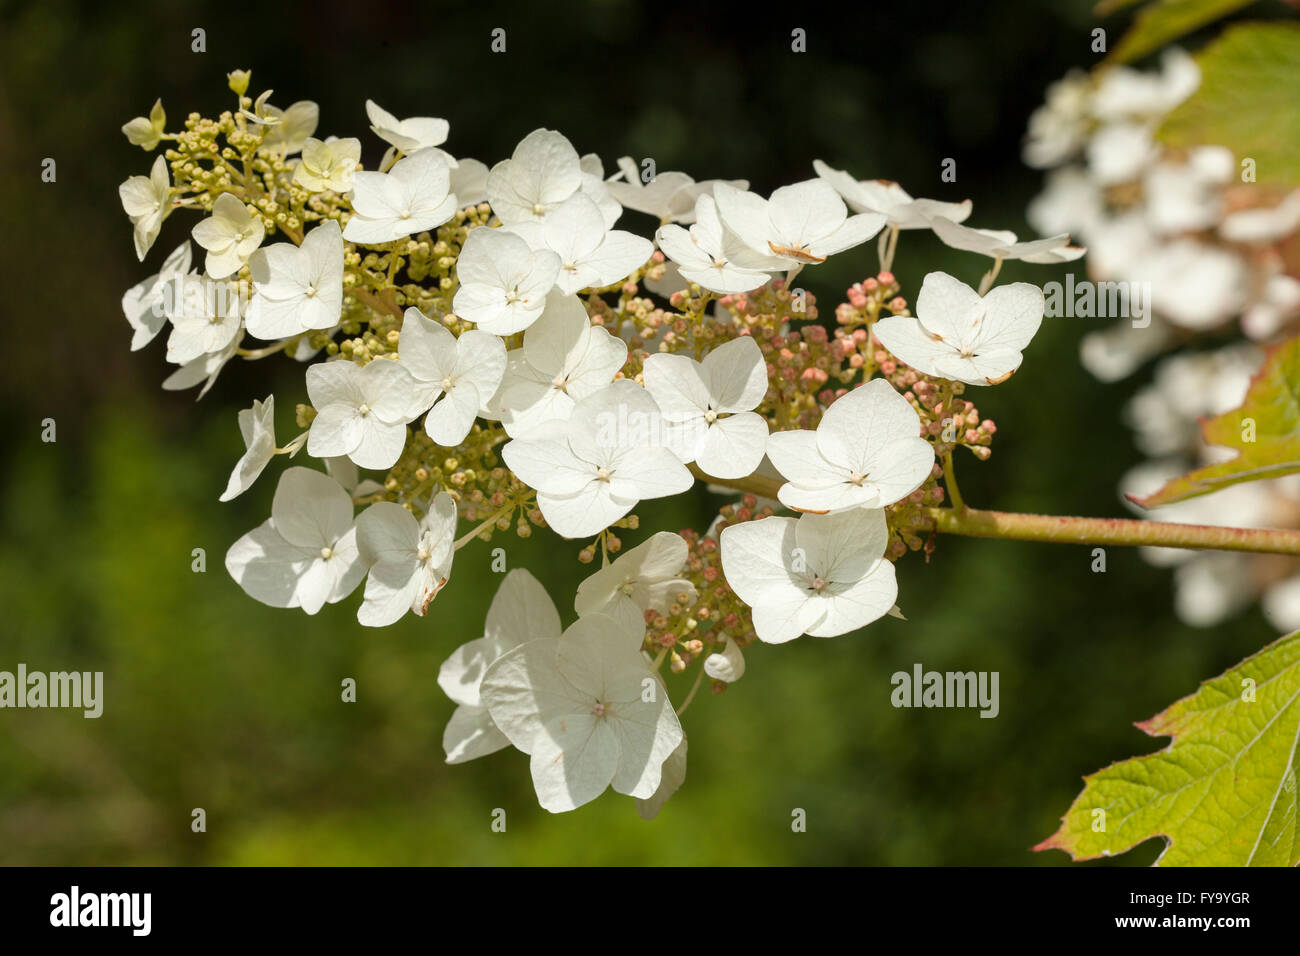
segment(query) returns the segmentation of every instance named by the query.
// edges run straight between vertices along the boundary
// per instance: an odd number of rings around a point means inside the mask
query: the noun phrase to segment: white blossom
[[[622,379],[577,402],[567,423],[556,420],[529,430],[527,438],[515,438],[502,448],[502,458],[519,479],[537,490],[537,504],[550,527],[565,538],[591,537],[626,515],[641,500],[679,494],[693,485],[691,473],[660,440],[661,418],[655,402],[642,387]]]
[[[609,608],[610,603],[626,603],[637,609],[637,615],[650,609],[665,615],[681,594],[687,595],[686,606],[694,604],[698,596],[696,590],[690,582],[678,576],[687,561],[688,545],[680,535],[669,532],[658,532],[641,544],[620,554],[614,561],[584,580],[577,589],[574,606],[579,616],[586,616]]]
[[[999,384],[1011,376],[1022,363],[1022,351],[1036,334],[1044,314],[1045,302],[1041,289],[1025,282],[998,286],[983,296],[947,273],[935,272],[926,275],[916,304],[916,317],[893,315],[877,321],[872,330],[879,342],[900,360],[927,375],[959,381],[972,385]]]
[[[426,317],[412,306],[405,311],[399,342],[399,359],[415,380],[414,406],[429,410],[425,420],[426,433],[440,446],[452,448],[460,444],[469,433],[481,407],[495,395],[506,366],[506,348],[499,336],[476,330],[467,330],[457,337],[441,324]]]
[[[413,154],[432,147],[440,146],[447,138],[450,124],[444,119],[429,117],[416,117],[400,120],[370,100],[366,100],[366,110],[371,123],[371,129],[376,135],[407,155]]]
[[[767,201],[751,192],[736,189],[723,183],[716,185],[713,194],[722,223],[755,252],[764,257],[776,268],[796,268],[806,264],[824,262],[829,256],[861,244],[876,235],[885,224],[885,217],[877,214],[848,215],[844,202],[834,188],[820,178],[778,188]]]
[[[319,105],[312,101],[299,101],[282,110],[268,103],[264,105],[263,123],[268,129],[258,151],[275,152],[282,156],[289,156],[302,150],[305,144],[315,131],[319,121]]]
[[[225,562],[228,572],[250,596],[270,606],[285,608],[299,607],[313,615],[326,603],[335,603],[350,594],[360,582],[366,570],[358,554],[351,499],[339,484],[323,473],[300,467],[291,467],[282,474],[274,496],[271,518],[241,538],[228,551]]]
[[[511,157],[496,164],[489,173],[486,185],[487,198],[497,216],[507,225],[540,220],[580,190],[587,193],[601,209],[607,227],[613,225],[621,210],[601,181],[599,159],[593,156],[580,157],[568,139],[556,131],[537,128],[518,144]],[[584,160],[592,168],[584,171]]]
[[[698,198],[711,194],[718,180],[697,182],[686,173],[673,171],[657,172],[649,182],[644,182],[642,173],[631,156],[623,156],[617,162],[619,172],[605,182],[605,187],[616,201],[625,208],[655,216],[662,223],[674,222],[688,224],[695,222]],[[744,190],[749,187],[746,180],[722,181],[737,189]]]
[[[445,157],[435,150],[422,150],[397,162],[387,173],[358,171],[353,174],[353,214],[344,228],[343,238],[363,245],[374,245],[397,240],[416,233],[432,230],[448,221],[458,208],[458,199],[450,190],[450,168]]]
[[[743,677],[745,670],[745,660],[741,650],[732,637],[726,636],[723,651],[710,654],[705,660],[703,665],[705,674],[713,679],[722,681],[726,683],[734,683]]]
[[[576,402],[597,392],[611,383],[626,361],[628,345],[601,327],[592,325],[580,299],[553,291],[546,299],[542,316],[524,332],[522,347],[508,352],[506,369],[499,391],[490,404],[491,414],[501,420],[508,434],[514,437],[526,435],[529,429],[552,419],[567,419]]]
[[[609,229],[596,202],[584,192],[578,192],[557,206],[540,222],[529,221],[505,227],[523,238],[532,249],[551,249],[559,258],[561,264],[555,285],[564,293],[575,293],[585,288],[600,288],[622,280],[648,261],[653,252],[653,246],[648,240],[625,231]]]
[[[711,350],[700,363],[681,353],[655,353],[644,361],[644,383],[668,422],[673,424],[674,449],[685,462],[696,461],[704,472],[718,478],[740,478],[752,474],[762,460],[769,435],[766,419],[754,412],[768,390],[767,364],[758,345],[751,336],[741,336]]]
[[[149,176],[131,176],[119,186],[119,196],[123,207],[133,226],[133,238],[138,259],[142,262],[158,235],[162,222],[170,210],[169,200],[171,187],[168,164],[164,156],[160,155],[154,161]]]
[[[309,455],[320,458],[346,455],[362,468],[388,469],[399,459],[406,442],[406,424],[418,415],[414,379],[400,363],[385,359],[375,359],[362,366],[347,360],[336,360],[310,365],[306,374],[308,393],[317,414],[311,425],[307,448]]]
[[[246,325],[250,335],[269,340],[290,337],[307,331],[333,328],[338,323],[342,307],[344,259],[343,238],[336,220],[326,220],[308,232],[300,247],[292,243],[278,243],[256,250],[249,263],[255,293],[249,304]]]
[[[916,411],[885,379],[876,378],[840,397],[828,408],[816,430],[801,429],[771,433],[767,443],[767,456],[786,480],[778,492],[780,502],[796,511],[823,514],[852,510],[863,506],[882,508],[905,497],[925,482],[935,461],[931,445],[920,437],[921,423]]]
[[[441,492],[431,501],[424,517],[418,521],[410,511],[395,502],[383,501],[370,505],[357,519],[357,546],[363,562],[369,567],[363,602],[358,611],[358,621],[365,626],[381,627],[395,623],[409,610],[419,616],[425,616],[429,605],[449,579],[453,560],[457,513],[455,502],[447,492]]]
[[[308,136],[303,145],[301,158],[294,170],[294,182],[313,192],[331,191],[344,194],[352,189],[354,175],[360,162],[361,152],[361,140],[354,138],[330,138],[323,141]]]
[[[609,787],[642,800],[652,797],[660,787],[663,764],[678,747],[684,735],[665,691],[640,651],[645,628],[631,621],[599,614],[579,619],[557,639],[532,640],[506,653],[488,668],[480,692],[496,725],[516,748],[531,756],[530,765],[539,803],[550,812],[569,811],[592,801]]]
[[[246,450],[232,471],[226,488],[218,500],[228,501],[243,493],[255,482],[275,454],[276,446],[274,423],[274,396],[269,394],[265,401],[254,400],[251,408],[241,410],[238,414],[238,424],[245,444]]]
[[[723,295],[753,290],[771,279],[770,271],[781,269],[780,264],[770,261],[770,257],[758,256],[720,221],[714,197],[702,194],[695,203],[695,223],[687,229],[673,223],[660,226],[655,238],[662,252],[677,265],[682,279]],[[745,263],[753,263],[768,268],[751,267]]]
[[[928,199],[915,199],[897,183],[889,180],[857,180],[847,172],[830,167],[819,159],[813,163],[816,173],[837,191],[854,212],[879,214],[885,217],[887,226],[905,230],[931,227],[931,220],[937,216],[959,223],[968,218],[972,209],[971,201],[947,202]]]
[[[457,259],[456,270],[459,286],[452,302],[457,315],[478,325],[483,331],[501,335],[510,335],[528,328],[542,313],[548,292],[554,287],[560,271],[560,258],[548,249],[532,250],[524,239],[505,230],[480,227],[471,231]]]
[[[156,99],[148,117],[136,117],[122,126],[122,131],[130,143],[148,151],[155,149],[159,144],[165,131],[166,115],[161,103],[161,99]]]
[[[752,608],[755,631],[761,641],[782,644],[805,634],[816,637],[833,637],[855,630],[889,613],[895,606],[897,590],[893,564],[883,557],[888,540],[888,529],[883,509],[857,508],[833,516],[803,515],[799,519],[775,516],[728,526],[720,535],[721,562],[726,581],[738,597]]]
[[[265,229],[261,216],[231,193],[222,193],[214,203],[211,216],[198,223],[191,232],[196,243],[206,250],[205,270],[212,279],[226,278],[239,270],[260,245],[265,235]]]

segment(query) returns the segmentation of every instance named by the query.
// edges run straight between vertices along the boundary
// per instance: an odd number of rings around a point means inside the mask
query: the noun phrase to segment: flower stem
[[[678,717],[682,715],[691,703],[700,686],[705,673],[702,661],[701,663],[698,674],[687,696],[680,707],[675,712]]]
[[[943,466],[945,483],[953,510],[961,512],[966,510],[966,506],[962,497],[956,480],[952,452],[948,451],[943,457]]]
[[[458,550],[473,541],[478,535],[498,521],[502,517],[512,512],[519,504],[513,499],[504,506],[469,532],[456,540],[453,546],[454,550]]]
[[[1148,546],[1293,555],[1300,555],[1300,531],[1284,529],[1249,529],[1126,519],[1070,517],[988,511],[974,509],[930,508],[926,512],[935,522],[938,532],[976,537],[1091,545]]]
[[[1300,530],[1278,529],[1248,529],[1127,519],[1058,516],[990,511],[967,508],[930,507],[924,512],[935,524],[935,530],[941,533],[974,537],[1089,545],[1144,546],[1246,552],[1300,556]],[[691,469],[698,479],[761,497],[775,499],[783,481],[758,475],[740,479],[720,479],[707,475],[692,464]]]

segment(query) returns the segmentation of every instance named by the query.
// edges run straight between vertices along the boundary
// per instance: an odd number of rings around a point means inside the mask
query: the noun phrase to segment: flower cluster
[[[1197,421],[1239,406],[1264,358],[1262,347],[1300,331],[1300,286],[1293,243],[1300,230],[1300,191],[1285,193],[1257,182],[1224,146],[1201,146],[1179,151],[1163,146],[1154,135],[1162,120],[1199,88],[1200,71],[1191,57],[1176,49],[1167,51],[1157,72],[1110,66],[1094,74],[1072,73],[1048,89],[1046,103],[1031,116],[1024,157],[1033,166],[1050,169],[1045,188],[1028,209],[1029,222],[1046,234],[1068,229],[1088,244],[1088,278],[1128,290],[1146,287],[1145,313],[1083,337],[1082,363],[1102,381],[1123,380],[1158,355],[1153,383],[1136,394],[1125,413],[1142,451],[1151,457],[1120,481],[1125,496],[1150,494],[1170,478],[1232,455],[1203,441]],[[1285,558],[1149,549],[1142,551],[1152,563],[1175,567],[1176,610],[1187,623],[1212,626],[1260,596],[1268,620],[1281,631],[1300,629],[1300,568]],[[1285,478],[1238,485],[1211,496],[1141,512],[1155,519],[1239,527],[1300,526],[1300,484]],[[1247,339],[1222,345],[1225,333]],[[1217,344],[1209,351],[1199,350],[1206,339]]]
[[[846,634],[898,609],[894,561],[910,550],[931,550],[933,519],[957,446],[986,459],[995,428],[964,396],[968,388],[1003,383],[1017,368],[1045,313],[1042,291],[1023,282],[993,287],[1002,261],[1063,262],[1083,254],[1064,234],[1023,243],[1012,233],[967,227],[971,204],[914,199],[894,182],[860,180],[817,161],[813,178],[759,196],[742,181],[696,181],[682,172],[646,175],[626,156],[608,178],[597,155],[581,155],[561,133],[538,128],[493,166],[446,152],[449,124],[432,116],[400,119],[368,101],[370,128],[388,147],[376,168],[365,167],[359,139],[317,138],[318,108],[307,101],[282,109],[248,94],[248,73],[230,74],[238,109],[168,132],[161,104],[123,129],[143,150],[165,147],[148,176],[131,177],[120,189],[142,261],[169,215],[183,208],[202,214],[187,240],[122,301],[138,349],[170,326],[166,359],[179,367],[163,387],[208,389],[228,361],[284,355],[306,366],[295,437],[278,443],[273,395],[238,414],[246,450],[227,480],[223,501],[245,492],[277,455],[319,458],[324,468],[289,467],[279,477],[269,518],[230,547],[225,567],[255,600],[312,614],[363,589],[357,620],[372,627],[430,614],[462,548],[513,528],[522,537],[541,527],[583,543],[579,559],[602,564],[578,588],[567,629],[548,593],[523,568],[504,575],[481,636],[453,652],[438,681],[457,706],[444,738],[447,760],[458,763],[511,745],[529,756],[540,803],[554,812],[579,807],[609,788],[633,796],[650,816],[685,778],[686,744],[679,717],[706,677],[715,695],[744,674],[746,646]],[[912,310],[890,269],[902,231],[921,228],[992,261],[977,290],[942,272],[927,275]],[[699,481],[736,495],[707,531],[657,532],[625,550],[619,531],[639,531],[638,503],[688,492]],[[827,329],[812,294],[793,283],[800,271],[877,238],[879,269],[850,289]],[[667,678],[695,669],[694,684],[674,708]],[[627,209],[651,217],[652,237],[618,226]]]

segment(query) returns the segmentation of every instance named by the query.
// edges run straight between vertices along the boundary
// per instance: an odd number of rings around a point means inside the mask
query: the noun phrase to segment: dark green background
[[[537,125],[562,129],[582,152],[655,157],[659,169],[747,179],[760,191],[810,176],[812,158],[900,182],[916,195],[976,200],[972,225],[1016,229],[1041,177],[1018,161],[1023,124],[1048,83],[1072,65],[1091,66],[1090,29],[1099,24],[1082,1],[870,5],[849,17],[796,3],[781,17],[741,9],[730,19],[608,1],[495,8],[485,3],[0,4],[0,162],[6,348],[0,668],[104,670],[105,715],[95,722],[68,711],[0,711],[0,863],[687,863],[1058,864],[1064,854],[1030,854],[1080,789],[1080,774],[1159,745],[1131,727],[1273,637],[1257,612],[1208,632],[1181,626],[1171,614],[1169,576],[1116,549],[1104,574],[1092,574],[1088,548],[944,539],[929,566],[913,555],[898,565],[906,621],[884,620],[855,635],[752,650],[745,679],[719,698],[701,697],[684,718],[692,749],[688,782],[655,823],[640,821],[630,800],[611,793],[577,812],[553,817],[536,806],[525,758],[512,750],[456,769],[442,763],[441,730],[452,708],[434,684],[437,666],[459,642],[478,636],[496,579],[482,544],[460,552],[451,585],[425,618],[375,632],[355,623],[357,596],[314,617],[256,605],[223,572],[224,549],[268,514],[279,460],[252,491],[229,505],[216,500],[242,447],[234,414],[275,387],[282,441],[304,391],[301,367],[284,360],[230,366],[205,401],[158,389],[167,370],[160,343],[133,355],[118,298],[180,240],[195,220],[170,219],[147,265],[136,263],[115,186],[151,163],[118,132],[161,94],[173,129],[187,112],[227,109],[226,71],[247,66],[280,106],[305,97],[321,103],[321,134],[362,136],[370,164],[381,152],[363,113],[367,96],[394,112],[448,117],[452,152],[494,162]],[[966,498],[999,509],[1117,515],[1116,478],[1138,459],[1118,412],[1139,381],[1102,387],[1077,365],[1077,341],[1097,320],[1064,319],[1046,324],[1015,379],[976,397],[1000,428],[992,461],[959,460]],[[930,669],[1000,671],[1001,715],[893,709],[889,676],[917,662]],[[575,546],[544,533],[525,543],[506,537],[511,565],[528,567],[550,587],[567,621],[580,572]],[[905,233],[896,269],[913,297],[925,272],[946,268],[973,284],[986,260],[950,253],[931,236]],[[829,312],[847,284],[874,272],[874,250],[864,247],[804,276]],[[703,526],[710,501],[700,498],[641,509],[645,528]],[[1003,278],[1047,282],[1056,270],[1011,265]],[[508,53],[489,53],[489,30],[507,28]],[[943,157],[957,159],[957,185],[938,182]],[[808,53],[790,53],[791,28],[808,30]],[[359,702],[339,702],[342,678],[357,678]],[[190,29],[207,29],[207,53],[190,53]],[[207,809],[208,833],[190,832],[192,807]],[[1155,841],[1117,862],[1148,862],[1159,849]],[[42,158],[57,159],[57,183],[39,181]],[[57,444],[39,441],[43,418],[57,419]],[[207,549],[208,573],[190,572],[194,547]],[[807,810],[807,833],[791,833],[792,809]],[[505,835],[488,827],[495,807],[508,811]],[[649,234],[649,219],[628,212],[622,223]]]

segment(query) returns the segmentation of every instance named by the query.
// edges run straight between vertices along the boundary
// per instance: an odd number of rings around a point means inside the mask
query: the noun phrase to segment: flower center
[[[592,709],[593,714],[598,717],[603,717],[607,715],[609,709],[607,703],[603,702],[597,702]]]
[[[852,471],[849,477],[849,483],[861,487],[865,479],[869,477],[869,473],[860,473],[856,471]]]
[[[596,475],[597,479],[604,482],[608,482],[611,476],[609,470],[603,466],[599,466],[596,471]]]
[[[417,559],[422,563],[427,562],[430,556],[430,551],[426,548],[422,546],[417,549]]]
[[[826,586],[827,582],[821,578],[815,576],[811,585],[811,590],[820,593]]]
[[[704,418],[708,424],[712,424],[718,420],[718,413],[710,408],[705,414]]]
[[[334,553],[330,547],[326,546],[321,548],[320,553],[321,558],[328,561],[333,555]]]
[[[362,402],[358,408],[358,413],[361,417],[365,417],[369,415],[371,411],[370,406],[366,403]]]
[[[451,391],[454,385],[454,382],[450,376],[446,376],[441,381],[441,388],[445,391]]]
[[[540,217],[545,214],[546,210],[545,205],[538,203],[534,203],[532,210],[533,214]]]

